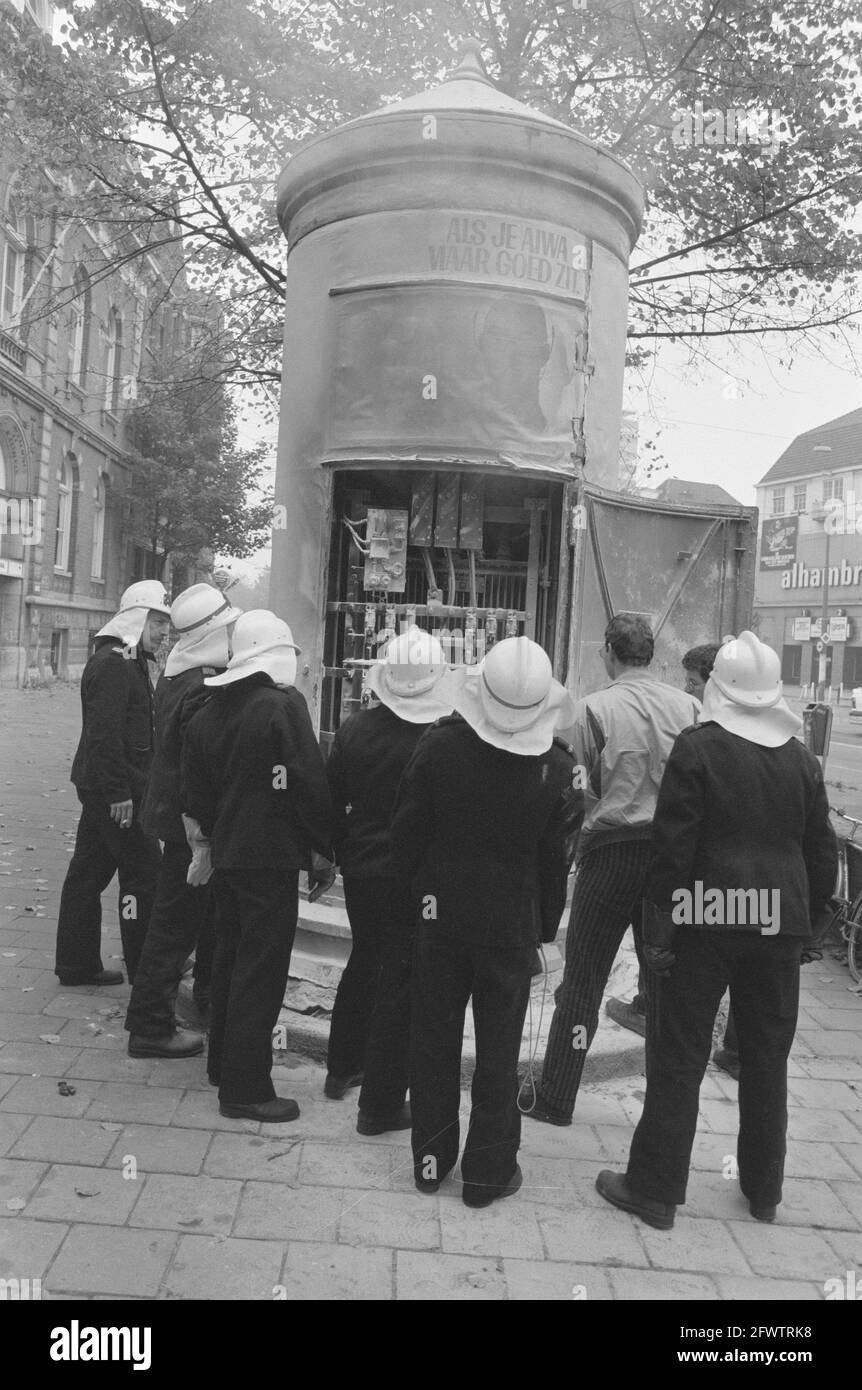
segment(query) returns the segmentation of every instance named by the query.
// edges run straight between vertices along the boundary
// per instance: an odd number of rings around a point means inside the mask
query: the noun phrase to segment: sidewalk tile
[[[576,1119],[572,1127],[560,1127],[524,1118],[522,1124],[520,1151],[522,1155],[554,1159],[581,1159],[606,1162],[617,1154],[631,1132],[630,1126],[617,1125],[597,1126],[582,1124]]]
[[[216,1134],[213,1139],[205,1164],[205,1172],[210,1176],[244,1179],[256,1179],[269,1182],[285,1182],[295,1186],[297,1181],[302,1140],[298,1138],[270,1135]]]
[[[24,1279],[42,1278],[50,1288],[50,1282],[44,1279],[53,1258],[69,1229],[67,1224],[42,1222],[29,1219],[24,1215],[3,1224],[0,1252],[0,1277]]]
[[[394,1299],[393,1272],[394,1252],[384,1248],[379,1250],[318,1242],[296,1242],[289,1245],[281,1279],[288,1303],[307,1300],[349,1302],[368,1300],[387,1301]]]
[[[733,1223],[734,1235],[744,1252],[753,1273],[771,1278],[781,1278],[795,1280],[822,1280],[835,1273],[835,1253],[828,1241],[819,1233],[802,1228],[777,1224],[771,1225],[750,1221]]]
[[[79,1049],[40,1041],[19,1041],[6,1041],[0,1048],[0,1073],[60,1077],[73,1066],[79,1055]],[[42,1030],[48,1035],[51,1031],[50,1026]]]
[[[794,1281],[755,1275],[743,1278],[737,1277],[717,1276],[716,1281],[722,1301],[768,1301],[772,1302],[793,1301],[823,1301],[823,1285],[812,1282]],[[737,1322],[736,1315],[732,1313],[731,1322]]]
[[[844,1141],[853,1142],[860,1140],[860,1133],[849,1117],[842,1112],[823,1108],[806,1108],[798,1106],[790,1106],[788,1114],[788,1144],[795,1140],[832,1143]]]
[[[27,1215],[35,1218],[90,1222],[120,1226],[125,1222],[139,1194],[139,1186],[135,1181],[124,1180],[119,1172],[108,1169],[67,1165],[54,1165],[47,1172],[34,1195],[28,1202]]]
[[[843,1221],[835,1221],[828,1223],[832,1227],[843,1230],[862,1229],[862,1183],[837,1180],[829,1184],[833,1191],[850,1214],[849,1218],[845,1217]],[[862,1240],[859,1247],[862,1248]]]
[[[390,1169],[400,1162],[400,1152],[395,1146],[365,1145],[358,1143],[329,1144],[308,1141],[303,1146],[300,1173],[300,1183],[338,1186],[365,1187],[381,1190],[388,1189]]]
[[[123,1082],[103,1082],[87,1113],[87,1118],[169,1125],[183,1094],[165,1087],[141,1086],[135,1083]]]
[[[398,1250],[396,1254],[396,1271],[395,1278],[396,1296],[399,1301],[462,1301],[467,1300],[490,1301],[505,1300],[508,1294],[502,1261],[434,1252]]]
[[[0,987],[0,1013],[8,1012],[23,1013],[29,1015],[47,1012],[46,1007],[54,1001],[55,995],[53,990],[36,990],[25,992],[21,987],[11,988]]]
[[[541,1260],[544,1253],[542,1238],[537,1219],[538,1212],[547,1212],[548,1208],[523,1201],[517,1196],[497,1202],[486,1208],[470,1209],[458,1198],[441,1199],[439,1208],[443,1250],[453,1253],[495,1256]]]
[[[205,1131],[182,1130],[167,1126],[126,1124],[119,1137],[111,1135],[112,1140],[116,1137],[116,1142],[105,1163],[105,1167],[120,1168],[129,1155],[135,1159],[139,1179],[151,1172],[164,1172],[176,1174],[195,1174],[200,1172],[211,1137]]]
[[[862,1142],[855,1144],[846,1144],[842,1143],[836,1146],[839,1155],[862,1177]]]
[[[841,1265],[841,1269],[832,1269],[827,1277],[838,1275],[845,1271],[853,1270],[857,1271],[857,1287],[862,1276],[862,1241],[858,1232],[829,1231],[824,1233],[826,1240],[832,1249],[837,1255]]]
[[[148,1059],[134,1059],[129,1057],[125,1051],[106,1051],[93,1048],[85,1048],[81,1052],[75,1065],[71,1068],[67,1079],[72,1080],[76,1077],[89,1080],[106,1081],[116,1081],[140,1085],[146,1083],[152,1075],[155,1062]]]
[[[619,1099],[588,1088],[583,1086],[578,1095],[572,1128],[582,1125],[628,1125],[632,1122],[623,1105]],[[536,1124],[535,1120],[529,1123]]]
[[[660,1269],[704,1273],[749,1274],[749,1266],[743,1254],[734,1242],[731,1232],[736,1230],[737,1223],[693,1217],[678,1212],[675,1228],[670,1231],[660,1231],[645,1224],[640,1224],[639,1233],[652,1265]]]
[[[9,1151],[9,1156],[40,1159],[49,1162],[62,1162],[101,1166],[116,1140],[116,1134],[105,1130],[98,1122],[72,1117],[68,1118],[40,1116],[31,1120],[28,1129]]]
[[[226,1234],[230,1231],[241,1190],[241,1184],[236,1181],[197,1176],[180,1176],[172,1174],[155,1173],[148,1175],[129,1221],[130,1226],[146,1226],[154,1228],[175,1229],[193,1228],[195,1233]]]
[[[177,1238],[175,1233],[158,1230],[133,1230],[108,1226],[78,1225],[72,1228],[51,1269],[47,1284],[50,1292],[59,1291],[110,1294],[120,1299],[126,1295],[155,1298],[162,1286]],[[51,1229],[41,1223],[31,1223],[38,1228]]]
[[[216,1088],[208,1086],[206,1091],[186,1091],[171,1118],[171,1125],[184,1128],[201,1128],[207,1130],[229,1131],[237,1133],[259,1133],[260,1125],[258,1121],[233,1119],[220,1115]],[[287,1129],[287,1126],[278,1125],[279,1130]]]
[[[591,1208],[569,1212],[551,1211],[539,1207],[537,1218],[550,1260],[602,1265],[648,1266],[648,1261],[644,1248],[639,1239],[634,1219],[625,1213]]]
[[[847,1081],[822,1079],[793,1079],[788,1082],[789,1104],[817,1108],[827,1108],[842,1111],[858,1110],[862,1104],[862,1098]]]
[[[0,1102],[0,1109],[17,1113],[69,1118],[80,1117],[87,1109],[97,1092],[100,1083],[86,1081],[68,1083],[75,1086],[75,1094],[68,1096],[59,1094],[57,1079],[49,1077],[36,1077],[29,1076],[21,1078]]]
[[[804,1060],[804,1076],[816,1080],[836,1080],[854,1083],[858,1088],[862,1083],[862,1065],[857,1059],[841,1057],[818,1057]]]
[[[49,1015],[69,1019],[83,1019],[101,1026],[103,1021],[97,1017],[97,1009],[104,1006],[104,1002],[97,997],[95,991],[84,989],[76,989],[66,992],[58,985],[59,993],[54,991],[47,1005],[41,1011]]]
[[[503,1264],[510,1301],[583,1301],[587,1302],[611,1300],[614,1296],[609,1277],[606,1273],[595,1266],[537,1260],[505,1258]]]
[[[800,1023],[800,1031],[815,1031],[821,1029],[832,1031],[843,1031],[854,1032],[862,1027],[862,1007],[842,1007],[838,1002],[832,1006],[822,1006],[808,1010],[812,1020],[811,1028],[807,1029]]]
[[[34,1013],[32,1014],[4,1012],[0,1016],[0,1039],[7,1041],[28,1040],[26,1041],[37,1042],[41,1033],[51,1033],[60,1035],[62,1043],[62,1034],[66,1025],[64,1021]]]
[[[852,1179],[854,1175],[852,1166],[840,1151],[848,1145],[789,1139],[785,1167],[785,1176],[803,1179],[813,1174],[822,1179]]]
[[[13,1087],[17,1083],[18,1077],[16,1073],[13,1073],[8,1076],[0,1076],[0,1098],[6,1095]]]
[[[279,1284],[284,1251],[283,1242],[271,1240],[214,1239],[193,1235],[181,1236],[172,1266],[164,1284],[170,1297],[194,1300],[243,1300],[272,1301]]]
[[[698,1119],[698,1126],[701,1131],[707,1130],[714,1134],[736,1136],[739,1125],[739,1117],[738,1104],[733,1100],[728,1099],[723,1101],[701,1100]]]
[[[862,1059],[862,1032],[836,1031],[831,1032],[824,1030],[802,1035],[807,1041],[813,1055]]]
[[[343,1199],[342,1190],[329,1187],[296,1187],[268,1182],[248,1181],[243,1189],[232,1232],[232,1236],[291,1241],[334,1242]]]
[[[217,1094],[209,1084],[206,1073],[206,1049],[203,1053],[191,1058],[171,1060],[165,1059],[128,1060],[135,1061],[135,1066],[149,1065],[151,1069],[147,1077],[148,1084],[186,1090],[188,1089],[205,1091],[209,1095]]]
[[[607,1272],[614,1299],[629,1301],[716,1301],[721,1297],[715,1281],[705,1275],[683,1273],[672,1270],[615,1269]]]
[[[576,1161],[561,1158],[553,1159],[529,1156],[522,1153],[520,1157],[523,1174],[522,1196],[524,1200],[563,1206],[574,1205],[576,1198]],[[598,1161],[590,1165],[598,1170]]]
[[[20,1199],[28,1200],[47,1170],[47,1164],[13,1159],[0,1159],[0,1218],[17,1218],[18,1212],[8,1207],[6,1203]],[[27,1216],[31,1215],[28,1209]]]
[[[420,1193],[408,1194],[345,1188],[337,1238],[343,1244],[431,1250],[439,1250],[441,1245],[440,1220],[436,1201]]]
[[[32,1115],[5,1115],[0,1110],[0,1154],[5,1154],[10,1150],[26,1128],[33,1123]],[[36,1159],[41,1155],[36,1154]]]

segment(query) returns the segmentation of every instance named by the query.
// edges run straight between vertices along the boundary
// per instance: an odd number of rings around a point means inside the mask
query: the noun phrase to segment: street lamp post
[[[834,475],[824,475],[824,494],[820,506],[811,512],[812,519],[823,525],[825,540],[825,561],[823,573],[820,649],[818,664],[817,700],[821,702],[825,701],[828,652],[829,620],[829,577],[831,532],[827,523],[829,514],[825,506],[825,479]],[[831,445],[814,445],[813,452],[823,453],[832,452]]]

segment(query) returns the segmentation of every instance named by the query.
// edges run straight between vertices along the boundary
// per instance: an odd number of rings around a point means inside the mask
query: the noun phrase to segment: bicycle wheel
[[[857,900],[846,921],[847,955],[848,968],[854,981],[862,984],[862,901]]]

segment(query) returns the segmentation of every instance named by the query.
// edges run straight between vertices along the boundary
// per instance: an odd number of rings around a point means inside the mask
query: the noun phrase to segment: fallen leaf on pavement
[[[76,1094],[76,1088],[64,1081],[58,1082],[58,1090],[60,1095],[65,1096],[70,1096]]]
[[[202,1224],[202,1218],[198,1217],[187,1219],[178,1219],[177,1225],[187,1227],[193,1227]]]
[[[75,1193],[80,1197],[87,1198],[99,1195],[101,1189],[88,1190],[75,1187]]]
[[[121,1124],[112,1122],[102,1122],[100,1126],[103,1130],[110,1132],[119,1132],[123,1128]]]
[[[46,1034],[39,1035],[41,1041],[50,1044],[56,1044],[60,1042],[60,1038],[59,1035],[46,1033]]]
[[[7,1209],[13,1211],[19,1211],[25,1208],[26,1204],[25,1200],[21,1198],[12,1198],[7,1201],[6,1204]]]

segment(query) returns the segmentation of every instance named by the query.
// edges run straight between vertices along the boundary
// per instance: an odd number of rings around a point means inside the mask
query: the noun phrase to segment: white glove
[[[182,818],[189,846],[192,851],[192,859],[187,872],[187,883],[191,886],[203,886],[208,882],[213,872],[210,841],[201,832],[201,827],[197,821],[183,814]]]

